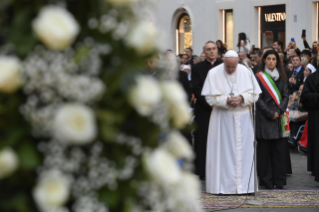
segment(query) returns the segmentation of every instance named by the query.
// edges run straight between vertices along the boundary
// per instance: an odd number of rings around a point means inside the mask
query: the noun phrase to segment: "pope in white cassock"
[[[253,125],[251,115],[250,106],[257,101],[261,90],[253,74],[244,66],[238,63],[238,55],[235,51],[231,50],[225,54],[225,59],[224,63],[210,70],[205,81],[202,93],[208,103],[213,109],[210,117],[210,121],[208,133],[206,162],[206,192],[216,194],[231,194],[254,193],[254,170],[253,163],[254,145],[253,147],[254,138]],[[255,99],[254,95],[255,90]]]

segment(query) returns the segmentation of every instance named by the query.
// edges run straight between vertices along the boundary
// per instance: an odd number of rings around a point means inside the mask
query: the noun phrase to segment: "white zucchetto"
[[[233,50],[229,50],[229,52],[228,50],[224,56],[226,58],[233,57],[238,58],[238,56],[237,52]]]

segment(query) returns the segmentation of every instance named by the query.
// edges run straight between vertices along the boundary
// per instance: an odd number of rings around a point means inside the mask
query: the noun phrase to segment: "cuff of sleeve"
[[[221,105],[221,106],[226,108],[227,110],[229,106],[228,106],[227,102],[228,98],[231,98],[228,96],[219,96],[218,98],[217,96],[217,101],[222,103],[224,105]]]
[[[247,100],[250,96],[250,94],[244,93],[245,94],[241,94],[239,95],[243,97],[243,103],[242,101],[241,106],[246,106],[250,105]]]

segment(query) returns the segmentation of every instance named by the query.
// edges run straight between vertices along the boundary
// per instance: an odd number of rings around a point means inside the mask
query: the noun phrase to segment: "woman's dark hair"
[[[225,53],[226,51],[227,53],[227,50],[224,46],[222,41],[221,40],[217,40],[216,43],[217,49],[218,47],[218,52],[221,54]],[[217,44],[220,43],[221,44],[221,48],[219,49]]]
[[[311,57],[310,62],[317,70],[317,56],[316,58],[312,58]]]
[[[223,44],[221,40],[217,40],[216,42],[216,46],[219,42],[221,44],[221,48],[223,48]],[[218,46],[217,47],[218,49]]]
[[[269,55],[275,55],[277,62],[276,67],[278,71],[282,81],[287,80],[287,77],[280,59],[278,53],[274,50],[269,50],[267,51],[266,51],[262,58],[261,65],[260,65],[258,70],[257,73],[262,72],[266,69],[265,68],[266,65],[264,61],[268,56]]]
[[[247,38],[245,33],[239,33],[238,35],[239,37],[237,47],[240,48],[240,41],[243,40],[244,40],[245,46],[247,44],[247,40],[246,42]]]

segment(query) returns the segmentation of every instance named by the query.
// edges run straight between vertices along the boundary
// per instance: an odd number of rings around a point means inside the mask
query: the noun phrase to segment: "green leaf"
[[[120,194],[118,190],[111,191],[109,190],[104,189],[99,192],[99,198],[102,202],[106,202],[109,207],[111,208],[117,205],[118,205],[118,204],[120,200]]]
[[[32,142],[26,142],[19,147],[17,152],[20,160],[20,166],[24,169],[30,170],[36,168],[40,163],[40,158],[39,154],[36,149],[35,144],[32,144]]]

